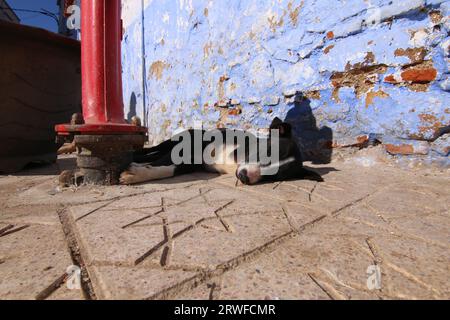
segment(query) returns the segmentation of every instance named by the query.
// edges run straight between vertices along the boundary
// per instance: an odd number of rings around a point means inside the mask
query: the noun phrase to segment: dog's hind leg
[[[172,141],[168,140],[156,146],[135,151],[133,155],[133,161],[136,163],[151,163],[159,160],[166,157],[171,151],[177,142]]]

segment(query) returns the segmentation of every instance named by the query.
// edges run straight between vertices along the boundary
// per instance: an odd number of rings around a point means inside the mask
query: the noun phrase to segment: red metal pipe
[[[146,134],[147,130],[145,127],[137,126],[125,123],[122,88],[121,43],[122,35],[121,0],[81,0],[81,50],[82,78],[82,108],[84,120],[83,124],[60,124],[55,128],[60,136],[69,136],[75,134],[89,135],[128,134]]]
[[[82,0],[81,5],[82,97],[83,117],[74,116],[70,124],[57,125],[56,130],[59,136],[65,136],[64,141],[72,137],[77,149],[77,163],[85,183],[104,184],[110,185],[119,183],[119,177],[121,172],[126,169],[133,160],[133,152],[143,147],[146,140],[147,129],[140,126],[139,121],[129,124],[124,120],[121,65],[121,42],[122,34],[121,11],[121,0]]]
[[[121,0],[81,0],[82,14],[81,18],[82,78],[82,95],[83,115],[86,124],[125,124],[124,115],[122,87],[121,62],[121,39],[122,35],[121,12]]]

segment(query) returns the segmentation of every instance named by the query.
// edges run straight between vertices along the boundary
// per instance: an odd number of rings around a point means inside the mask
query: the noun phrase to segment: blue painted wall
[[[149,128],[151,143],[155,144],[169,137],[179,129],[192,127],[200,120],[208,128],[227,126],[255,130],[267,128],[273,118],[278,116],[292,123],[299,143],[304,148],[306,157],[314,160],[330,158],[331,148],[360,144],[372,136],[382,142],[391,154],[416,155],[448,164],[450,111],[449,51],[450,41],[450,1],[436,0],[290,0],[172,0],[144,1],[128,0],[124,2],[126,32],[123,43],[124,84],[125,104],[129,115],[137,114],[144,117]]]

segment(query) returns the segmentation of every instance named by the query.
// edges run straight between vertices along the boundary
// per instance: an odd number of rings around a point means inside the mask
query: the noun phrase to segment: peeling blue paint
[[[449,65],[450,0],[372,0],[338,1],[334,0],[274,1],[249,0],[245,1],[180,0],[148,1],[127,24],[123,47],[125,105],[129,109],[132,96],[136,96],[136,113],[146,118],[152,144],[169,138],[177,129],[193,127],[196,121],[202,121],[206,127],[212,128],[219,125],[257,130],[266,127],[275,116],[286,118],[294,125],[300,144],[309,150],[306,154],[314,158],[315,150],[331,144],[339,145],[365,135],[376,135],[382,142],[416,145],[419,140],[432,146],[434,140],[439,139],[439,147],[430,147],[429,158],[449,157],[444,145],[449,139],[439,138],[450,124]],[[429,82],[413,85],[404,81],[399,84],[388,83],[388,76],[402,73],[408,68],[427,68],[437,71],[436,78]],[[333,74],[349,72],[360,73],[367,77],[368,84],[350,83],[336,87],[332,80]],[[233,99],[242,109],[242,114],[228,116],[227,104]],[[424,54],[411,57],[406,54],[399,54],[399,50],[420,49]],[[138,1],[124,1],[128,7],[141,6]],[[372,74],[370,70],[378,67],[384,72]],[[307,100],[298,100],[299,95],[307,96]],[[146,66],[143,80],[142,70],[144,61]],[[145,46],[145,57],[141,56]]]

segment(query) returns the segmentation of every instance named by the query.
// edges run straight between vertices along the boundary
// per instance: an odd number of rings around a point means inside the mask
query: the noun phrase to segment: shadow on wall
[[[311,106],[311,101],[301,95],[297,95],[295,98],[295,102],[293,107],[287,114],[285,121],[292,125],[294,136],[302,153],[303,161],[310,161],[315,164],[326,164],[331,163],[332,149],[329,143],[333,141],[333,133],[331,128],[325,126],[319,129],[317,126],[316,118],[313,114]]]
[[[128,122],[131,122],[132,118],[137,115],[136,110],[137,102],[137,98],[135,93],[134,92],[131,94],[129,106],[129,111],[127,115],[127,118]]]

